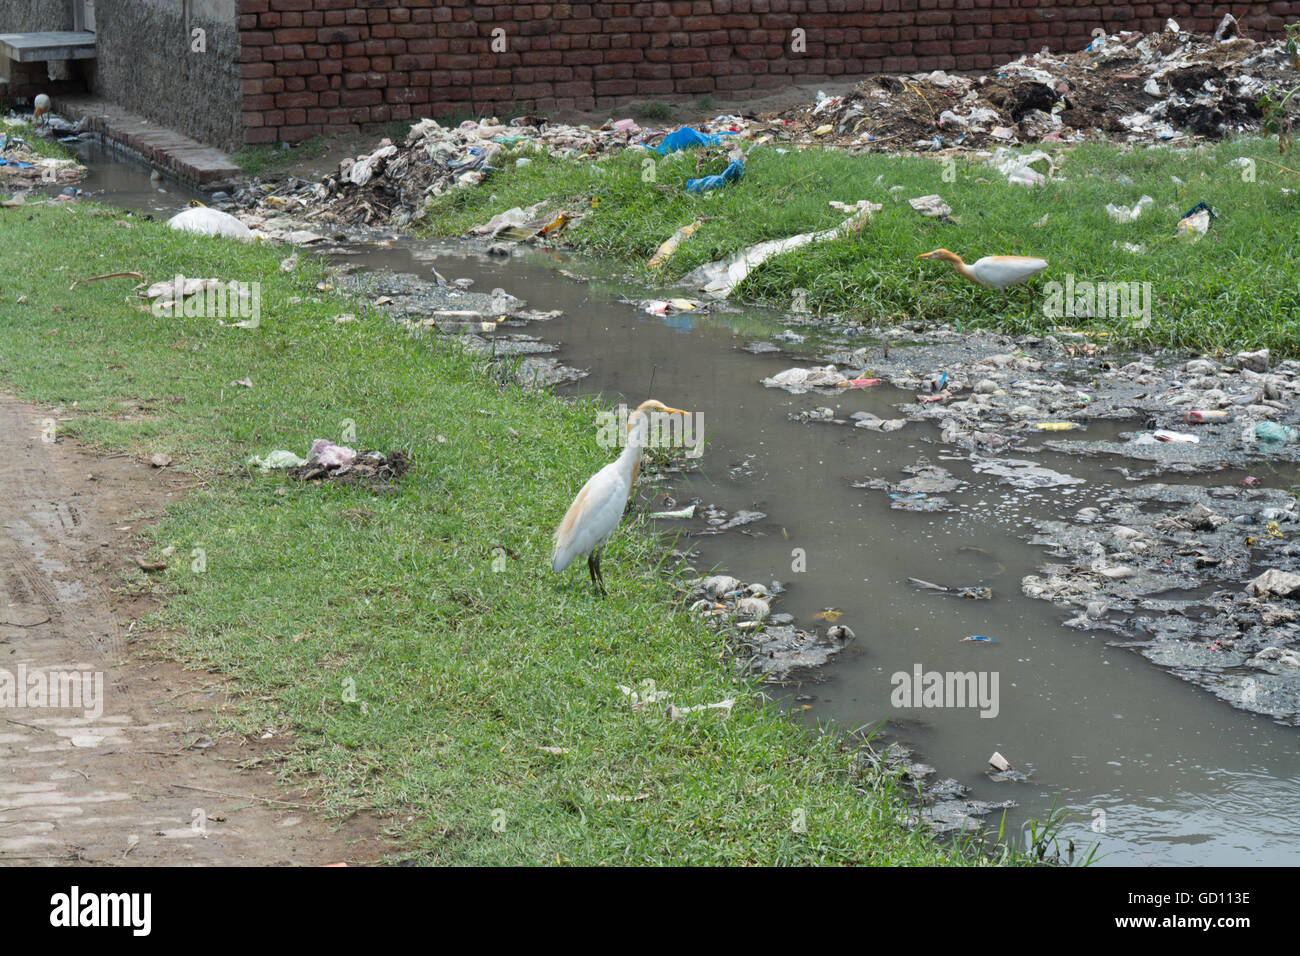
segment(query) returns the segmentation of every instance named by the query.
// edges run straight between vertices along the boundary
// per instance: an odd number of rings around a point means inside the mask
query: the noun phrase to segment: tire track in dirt
[[[151,599],[121,592],[121,572],[132,567],[141,522],[178,497],[189,479],[119,456],[95,456],[66,441],[48,441],[50,412],[0,395],[0,633],[0,865],[82,862],[99,865],[305,865],[373,861],[389,849],[377,818],[361,812],[340,823],[314,813],[311,793],[281,791],[271,773],[288,740],[214,738],[205,732],[226,699],[222,685],[167,660],[156,633],[126,641],[122,623],[151,611]],[[44,677],[50,688],[46,700],[30,697]]]

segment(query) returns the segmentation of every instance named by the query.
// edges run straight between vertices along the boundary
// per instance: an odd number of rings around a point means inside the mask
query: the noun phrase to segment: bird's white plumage
[[[172,229],[205,235],[223,236],[248,241],[253,241],[257,237],[247,226],[234,216],[219,210],[203,206],[196,206],[185,210],[168,220],[167,225]]]
[[[1012,256],[985,256],[968,267],[971,276],[979,283],[1001,289],[1025,280],[1047,268],[1048,264],[1045,260],[1037,258]]]
[[[1033,257],[996,255],[983,257],[972,264],[966,264],[959,256],[946,249],[940,248],[917,256],[918,259],[936,259],[948,262],[964,277],[973,282],[1005,291],[1007,287],[1027,279],[1048,267],[1047,261]]]
[[[667,414],[687,414],[679,409],[671,409],[654,400],[645,402],[629,416],[626,443],[617,459],[603,467],[586,482],[570,506],[555,533],[552,567],[555,572],[562,572],[579,556],[590,555],[589,564],[593,580],[604,593],[599,566],[600,551],[617,529],[628,501],[643,450],[648,440],[650,421],[648,412],[658,411]]]
[[[555,572],[563,571],[576,558],[604,546],[618,526],[624,512],[630,491],[632,476],[631,461],[627,461],[629,445],[619,459],[605,466],[587,481],[570,508],[570,513],[580,509],[571,522],[568,513],[557,534],[552,566]],[[640,454],[640,447],[633,449],[636,455]]]
[[[42,126],[49,121],[42,118],[51,111],[51,100],[47,94],[41,93],[35,97],[33,103],[34,107],[33,112],[33,125]]]

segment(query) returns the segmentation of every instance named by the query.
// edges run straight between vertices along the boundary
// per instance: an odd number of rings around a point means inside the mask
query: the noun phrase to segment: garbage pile
[[[404,226],[425,216],[427,200],[455,190],[477,186],[504,164],[526,165],[541,152],[557,158],[584,160],[600,156],[612,149],[656,137],[664,131],[644,130],[631,120],[610,121],[599,128],[554,124],[539,116],[522,116],[503,124],[494,118],[466,122],[449,128],[430,118],[416,122],[400,144],[384,138],[372,153],[342,160],[336,173],[309,187],[299,182],[267,192],[256,187],[242,189],[235,197],[236,205],[270,207],[308,221]]]
[[[739,666],[751,668],[769,682],[780,683],[796,673],[823,665],[847,646],[856,636],[850,628],[841,624],[831,625],[824,634],[816,630],[811,632],[795,627],[793,615],[772,613],[772,602],[785,588],[777,581],[769,587],[759,583],[746,584],[729,575],[719,574],[698,579],[687,595],[690,610],[715,627],[730,631]]]
[[[1162,33],[1127,32],[1099,35],[1083,51],[1061,54],[1044,51],[1021,57],[977,78],[940,72],[902,76],[876,75],[843,97],[820,94],[816,103],[760,118],[782,139],[861,150],[939,150],[951,148],[988,148],[1019,143],[1080,141],[1101,134],[1130,143],[1159,143],[1198,137],[1214,139],[1261,130],[1263,117],[1258,101],[1272,89],[1289,89],[1297,83],[1297,69],[1280,41],[1261,43],[1238,35],[1234,19],[1228,14],[1214,37],[1183,31],[1171,19]],[[1293,100],[1287,107],[1291,119],[1300,111]]]
[[[7,190],[46,187],[78,181],[85,173],[85,167],[71,159],[62,159],[42,156],[33,151],[28,143],[14,132],[0,132],[0,188]],[[6,126],[17,126],[22,121],[5,119]]]
[[[346,446],[336,444],[326,439],[318,439],[313,442],[306,458],[301,458],[290,450],[276,449],[263,456],[251,456],[247,463],[265,473],[274,470],[284,470],[289,477],[303,481],[330,480],[345,484],[364,484],[376,487],[385,487],[399,479],[411,466],[411,460],[404,451],[394,450],[387,453],[371,450],[358,451]]]
[[[731,146],[727,171],[688,182],[688,192],[706,192],[739,181],[744,175],[744,149],[754,144],[823,146],[858,151],[912,152],[957,149],[998,150],[993,161],[1011,182],[1040,183],[1050,173],[1051,157],[1037,153],[1048,169],[1034,170],[1035,157],[1017,158],[1004,149],[1021,143],[1076,142],[1101,136],[1132,144],[1180,143],[1263,131],[1266,118],[1260,100],[1295,85],[1299,68],[1280,41],[1262,43],[1239,35],[1230,15],[1213,37],[1184,31],[1171,19],[1161,33],[1124,32],[1097,36],[1084,51],[1056,54],[1045,50],[1021,57],[979,77],[943,72],[873,76],[845,95],[818,94],[817,102],[778,113],[727,115],[673,130],[642,128],[632,119],[611,120],[599,127],[558,124],[530,114],[503,123],[494,117],[447,127],[432,119],[419,119],[400,143],[384,138],[372,152],[343,160],[336,171],[316,184],[299,180],[244,186],[232,199],[242,218],[267,229],[274,218],[320,229],[332,225],[405,227],[426,217],[431,198],[484,183],[500,168],[526,166],[542,155],[571,160],[592,160],[619,149],[640,149],[665,157],[701,146]],[[511,221],[486,225],[524,231],[530,239],[570,222],[571,213],[554,209],[547,220],[525,210],[513,210]],[[1292,98],[1278,117],[1283,127],[1300,117],[1300,98]],[[941,217],[951,211],[921,198],[912,202],[920,214]],[[672,254],[671,239],[655,262]]]
[[[1294,726],[1300,724],[1300,579],[1300,545],[1296,544],[1296,500],[1284,489],[1231,485],[1212,487],[1142,483],[1078,511],[1071,520],[1042,522],[1031,542],[1053,548],[1049,553],[1056,561],[1021,579],[1024,594],[1074,611],[1066,626],[1119,635],[1119,640],[1182,679],[1205,688],[1232,705]]]

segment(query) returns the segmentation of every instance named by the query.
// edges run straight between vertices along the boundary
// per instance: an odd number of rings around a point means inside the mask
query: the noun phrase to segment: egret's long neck
[[[642,416],[640,421],[634,418],[631,422],[627,436],[627,441],[617,461],[620,473],[628,476],[629,490],[635,483],[646,438],[647,423]]]
[[[955,254],[951,254],[951,256],[948,260],[957,272],[969,280],[977,283],[979,281],[973,273],[971,269],[960,257]]]

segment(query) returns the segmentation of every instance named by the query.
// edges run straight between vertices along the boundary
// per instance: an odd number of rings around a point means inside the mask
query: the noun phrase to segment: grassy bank
[[[742,181],[701,198],[684,194],[686,179],[719,172],[727,163],[722,149],[696,151],[674,161],[632,150],[586,165],[539,156],[519,169],[507,158],[488,187],[456,191],[435,201],[425,229],[452,236],[504,209],[550,198],[556,207],[586,212],[586,218],[563,239],[577,249],[617,260],[647,279],[644,263],[675,230],[701,216],[706,220],[662,270],[662,281],[673,281],[702,263],[730,256],[752,243],[835,226],[846,218],[827,203],[870,199],[884,206],[859,236],[813,246],[765,262],[733,295],[789,308],[799,288],[813,312],[843,313],[871,324],[916,320],[1040,333],[1061,325],[1098,331],[1135,346],[1167,346],[1206,351],[1266,346],[1288,355],[1300,354],[1300,271],[1293,238],[1300,207],[1300,175],[1278,168],[1275,142],[1257,139],[1222,143],[1193,150],[1129,149],[1096,143],[1055,149],[1058,179],[1033,189],[1009,185],[994,168],[959,157],[948,169],[939,159],[817,150],[780,152],[769,144],[751,149]],[[1045,283],[1066,282],[1067,273],[1077,282],[1151,283],[1151,325],[1135,330],[1132,317],[1050,318],[1043,313]],[[999,293],[970,285],[939,263],[915,261],[916,254],[945,246],[970,262],[989,253],[1045,257],[1051,266],[1003,304]],[[1182,214],[1203,200],[1219,214],[1201,242],[1174,238]],[[936,192],[952,207],[954,222],[923,218],[904,200]],[[1106,204],[1131,206],[1145,193],[1155,202],[1136,222],[1117,224],[1106,214]],[[1242,156],[1254,159],[1253,170],[1232,164]],[[1141,254],[1125,250],[1124,243],[1145,247]]]
[[[603,561],[610,599],[593,598],[581,568],[559,578],[548,567],[549,534],[581,482],[608,458],[596,441],[594,406],[496,386],[476,361],[431,337],[406,335],[379,313],[316,291],[324,272],[304,255],[297,272],[279,271],[285,249],[186,236],[114,211],[79,206],[1,211],[0,382],[24,398],[58,406],[61,431],[93,446],[143,456],[164,452],[202,480],[140,543],[155,557],[176,549],[159,575],[132,572],[123,587],[157,589],[169,602],[153,624],[182,660],[229,677],[236,704],[223,715],[230,733],[293,735],[278,769],[287,780],[311,773],[328,807],[386,810],[415,860],[444,863],[948,863],[971,859],[897,825],[902,802],[892,783],[866,781],[851,773],[851,747],[806,731],[735,674],[721,640],[672,606],[673,589],[650,536],[624,530]],[[410,450],[417,465],[391,492],[301,483],[246,471],[245,458],[281,447],[304,453],[314,437],[341,438],[345,420],[355,423],[354,447]],[[153,282],[180,273],[260,283],[260,327],[223,327],[212,317],[156,317],[129,298],[132,279],[107,279],[70,288],[74,279],[123,270],[139,270]],[[710,710],[670,722],[658,708],[634,713],[616,687],[652,680],[681,707],[737,698],[729,718]],[[129,641],[161,641],[137,628]],[[356,322],[332,321],[343,310],[357,313]]]

